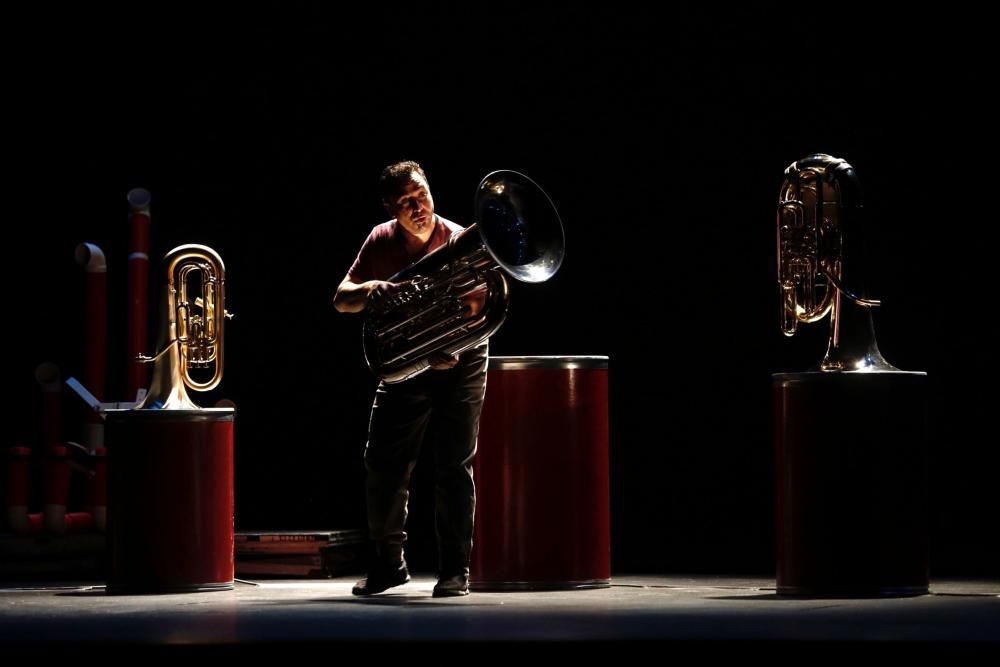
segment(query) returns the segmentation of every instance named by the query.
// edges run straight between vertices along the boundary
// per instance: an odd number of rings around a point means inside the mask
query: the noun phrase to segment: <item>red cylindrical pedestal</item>
[[[108,579],[108,593],[179,592],[231,589],[234,581],[233,408],[196,410],[113,410],[107,412],[108,470],[108,537],[110,564]]]
[[[796,373],[774,375],[777,505],[777,593],[784,594],[851,596],[911,595],[928,592],[926,374],[900,371],[871,373]]]
[[[489,366],[486,397],[480,427],[475,472],[477,500],[470,584],[475,590],[605,587],[610,585],[610,548],[608,438],[608,357],[491,357]]]

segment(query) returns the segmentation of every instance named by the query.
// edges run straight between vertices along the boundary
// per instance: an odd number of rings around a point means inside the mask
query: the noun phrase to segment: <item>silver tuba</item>
[[[186,388],[207,392],[216,387],[222,379],[224,356],[223,331],[224,320],[232,317],[225,309],[225,270],[220,256],[212,249],[204,245],[188,244],[172,249],[164,258],[167,282],[161,306],[160,352],[153,357],[139,356],[138,361],[155,363],[150,390],[136,409],[196,410],[201,409],[189,399]],[[214,366],[210,379],[198,381],[191,374],[191,368],[209,368]]]
[[[777,208],[777,274],[781,303],[782,332],[787,336],[793,336],[800,322],[811,323],[831,314],[831,330],[827,353],[818,368],[822,371],[898,371],[882,357],[876,342],[870,309],[881,303],[867,297],[864,272],[863,213],[860,183],[852,166],[843,160],[823,154],[814,154],[791,164],[786,170]]]
[[[493,334],[504,321],[509,300],[505,272],[523,282],[536,283],[548,280],[558,271],[564,255],[565,242],[563,228],[556,209],[544,191],[527,176],[513,171],[495,171],[484,177],[477,188],[474,204],[477,222],[449,238],[449,242],[390,278],[389,282],[404,283],[392,297],[381,304],[372,304],[367,308],[364,329],[364,350],[369,369],[387,383],[400,382],[429,369],[429,356],[438,352],[455,355],[473,347]]]

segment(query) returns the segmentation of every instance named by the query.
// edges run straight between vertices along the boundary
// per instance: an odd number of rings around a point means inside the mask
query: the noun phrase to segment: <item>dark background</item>
[[[475,186],[486,172],[502,168],[523,171],[543,186],[559,208],[567,233],[567,256],[559,274],[543,285],[514,284],[508,321],[490,342],[494,355],[593,354],[610,355],[613,566],[616,571],[767,572],[774,568],[770,373],[808,368],[823,355],[827,323],[806,327],[794,340],[781,337],[774,271],[774,209],[785,166],[815,151],[851,161],[865,188],[874,267],[871,293],[884,301],[875,321],[882,352],[897,367],[930,373],[932,574],[1000,574],[996,533],[998,456],[990,404],[996,359],[992,309],[995,133],[986,20],[969,14],[839,8],[834,16],[790,8],[713,10],[696,3],[652,9],[620,3],[593,9],[564,3],[542,9],[507,3],[500,7],[268,8],[230,13],[171,7],[106,11],[34,10],[9,17],[6,222],[10,271],[5,322],[12,401],[6,445],[38,440],[35,364],[51,359],[69,376],[82,374],[82,275],[72,251],[83,240],[99,244],[109,256],[109,398],[123,400],[127,190],[141,186],[152,191],[151,309],[163,284],[157,260],[179,243],[205,243],[221,253],[227,268],[227,367],[221,390],[194,399],[204,406],[226,397],[236,402],[237,529],[338,529],[364,525],[362,451],[374,382],[363,363],[359,318],[335,313],[329,300],[371,226],[385,220],[374,187],[382,166],[403,158],[423,162],[441,215],[469,225]],[[430,477],[418,467],[411,525],[412,565],[433,569]]]

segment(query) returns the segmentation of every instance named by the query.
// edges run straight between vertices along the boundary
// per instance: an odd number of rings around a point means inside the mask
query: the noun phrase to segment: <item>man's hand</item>
[[[373,280],[366,283],[365,284],[368,289],[368,294],[366,307],[373,307],[377,310],[382,310],[390,297],[394,294],[399,291],[404,283],[393,283],[386,281]]]
[[[428,357],[428,360],[432,369],[437,370],[446,370],[454,367],[459,361],[458,357],[440,352],[435,352]]]
[[[334,297],[333,304],[339,312],[360,312],[370,306],[381,307],[389,297],[397,291],[404,283],[393,283],[385,281],[374,280],[355,283],[348,275],[340,284]]]

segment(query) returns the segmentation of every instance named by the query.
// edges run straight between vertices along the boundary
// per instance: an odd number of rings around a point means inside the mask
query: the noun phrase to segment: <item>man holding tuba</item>
[[[356,595],[373,595],[410,581],[403,551],[410,477],[426,434],[434,447],[436,498],[435,514],[440,576],[433,592],[434,597],[467,595],[475,502],[472,468],[485,389],[488,351],[487,339],[456,357],[437,352],[429,358],[431,370],[401,382],[380,382],[376,391],[365,452],[367,508],[370,537],[375,541],[376,559],[366,575],[351,591]],[[373,228],[339,287],[332,303],[339,312],[358,312],[382,306],[405,292],[406,286],[386,280],[444,244],[464,228],[436,214],[427,178],[419,163],[408,161],[385,167],[379,179],[379,195],[392,219]]]

